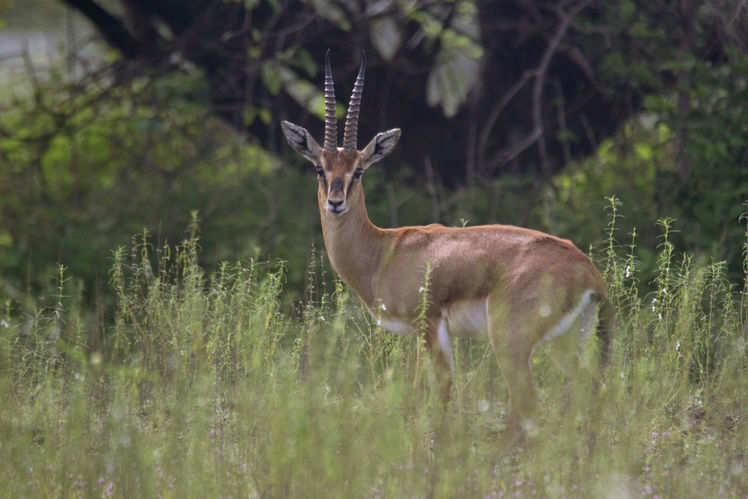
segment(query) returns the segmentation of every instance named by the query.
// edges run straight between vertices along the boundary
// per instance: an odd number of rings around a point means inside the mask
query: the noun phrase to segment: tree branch
[[[498,166],[511,160],[533,145],[537,143],[542,172],[546,177],[550,175],[550,165],[548,164],[546,144],[543,129],[543,90],[548,69],[552,57],[559,49],[561,42],[574,18],[592,0],[582,0],[567,12],[563,12],[560,8],[556,9],[560,22],[553,36],[550,40],[535,70],[525,72],[521,78],[509,89],[493,109],[484,128],[479,141],[479,150],[482,158],[487,144],[491,129],[507,104],[523,87],[531,76],[535,78],[532,89],[532,109],[531,113],[533,128],[525,137],[508,148],[498,151],[485,165],[486,170],[492,170]]]
[[[565,14],[560,8],[556,11],[560,18],[560,22],[553,37],[549,42],[541,61],[536,71],[532,97],[532,117],[535,130],[540,130],[541,132],[538,138],[538,153],[540,158],[542,171],[546,177],[550,176],[550,167],[548,163],[545,137],[542,132],[543,128],[542,117],[542,94],[545,83],[545,78],[550,61],[557,50],[561,41],[565,35],[571,22],[581,10],[589,4],[590,0],[583,0],[578,3]]]
[[[525,85],[534,74],[530,71],[526,71],[522,76],[502,97],[496,104],[492,110],[481,132],[478,145],[479,149],[479,161],[481,165],[485,162],[485,152],[487,148],[491,131],[502,112],[508,104]],[[510,156],[515,158],[517,154],[511,155],[504,151],[500,151],[489,161],[487,166],[492,169],[502,162],[509,160],[503,159]]]
[[[109,12],[104,9],[92,0],[62,0],[64,3],[77,10],[91,21],[105,40],[112,46],[121,52],[124,57],[130,59],[135,58],[139,53],[139,43],[131,34],[123,22]]]

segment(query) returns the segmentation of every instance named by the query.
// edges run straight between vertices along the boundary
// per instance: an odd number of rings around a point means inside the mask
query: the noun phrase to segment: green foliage
[[[677,206],[681,212],[671,215],[692,222],[682,236],[687,247],[703,247],[730,263],[730,271],[734,276],[738,271],[741,254],[741,230],[738,220],[744,208],[742,204],[748,197],[748,141],[748,84],[743,76],[748,73],[748,55],[731,51],[729,64],[716,68],[703,61],[693,61],[689,73],[687,94],[689,105],[687,112],[678,109],[677,101],[660,102],[657,109],[661,120],[683,135],[684,146],[678,159],[686,162],[687,171],[677,172],[684,178],[680,183],[673,172],[662,172],[663,181],[671,183],[676,187],[663,191],[663,202]]]
[[[737,136],[744,129],[748,130],[748,107],[739,114],[742,122],[727,130],[720,125],[721,116],[710,117],[702,128],[693,123],[687,130],[689,140],[686,152],[691,169],[683,173],[677,152],[678,133],[673,131],[678,125],[674,115],[662,114],[644,116],[624,128],[615,139],[604,141],[595,156],[567,169],[554,179],[545,199],[547,210],[541,226],[576,241],[595,242],[595,230],[605,222],[602,213],[597,207],[603,205],[602,194],[615,192],[620,217],[619,230],[626,234],[636,233],[642,248],[641,270],[645,285],[654,277],[657,265],[655,253],[645,250],[656,246],[659,235],[654,225],[642,225],[641,221],[669,217],[670,237],[675,246],[686,249],[702,261],[712,258],[727,263],[726,271],[732,280],[741,279],[743,229],[740,218],[748,190],[748,169],[740,167],[746,148],[730,148],[732,129]],[[709,160],[719,150],[720,167]],[[722,138],[717,137],[717,129],[721,130]],[[746,104],[735,102],[736,107]]]
[[[99,270],[111,262],[111,248],[121,244],[147,227],[157,246],[181,239],[191,211],[198,211],[206,229],[202,237],[211,242],[201,256],[210,266],[222,259],[256,257],[271,252],[277,258],[304,262],[309,246],[319,238],[313,175],[284,165],[257,146],[244,143],[224,126],[207,116],[192,100],[175,100],[169,109],[150,104],[162,92],[174,93],[182,84],[195,90],[194,83],[178,82],[173,77],[145,86],[136,80],[129,88],[106,89],[106,98],[94,89],[84,93],[53,87],[44,89],[44,106],[32,99],[20,98],[16,105],[0,116],[0,153],[0,273],[7,284],[33,291],[46,288],[56,274],[57,262],[65,261],[72,272],[85,282],[88,299],[105,291],[106,275]],[[300,290],[302,276],[300,270],[288,276]]]
[[[613,27],[627,43],[600,52],[602,79],[613,87],[634,89],[642,100],[642,112],[638,118],[624,126],[616,138],[602,142],[595,157],[562,174],[555,184],[562,189],[560,195],[576,205],[579,211],[613,192],[622,202],[623,227],[629,233],[636,224],[644,247],[652,247],[654,231],[642,228],[640,221],[668,217],[675,219],[673,241],[702,258],[706,255],[727,262],[727,271],[732,279],[740,275],[742,229],[738,223],[748,191],[748,84],[744,76],[748,73],[748,58],[739,34],[730,37],[732,23],[743,23],[745,18],[723,17],[716,12],[726,7],[714,3],[671,6],[666,8],[683,9],[676,15],[667,15],[660,4],[625,1],[600,12],[605,25]],[[716,33],[725,33],[724,54],[718,57],[712,52]],[[602,221],[594,219],[598,210],[588,210],[584,222],[595,228]],[[582,227],[567,233],[590,241]],[[642,262],[651,273],[655,265],[651,255]],[[601,47],[589,46],[589,54],[598,53]]]
[[[308,299],[301,314],[290,317],[280,309],[285,267],[250,259],[222,264],[209,274],[199,264],[196,219],[192,220],[188,238],[175,248],[153,246],[147,233],[116,252],[109,278],[118,298],[115,316],[98,326],[83,319],[76,284],[61,266],[57,272],[56,304],[27,315],[0,293],[5,306],[0,317],[0,479],[8,496],[196,496],[333,497],[431,495],[438,497],[479,496],[599,497],[612,492],[625,496],[715,497],[744,495],[748,485],[743,452],[748,443],[744,398],[748,385],[745,315],[748,296],[738,297],[720,265],[696,265],[688,257],[677,263],[667,238],[658,252],[657,283],[668,288],[656,300],[638,298],[638,251],[607,254],[610,295],[618,311],[610,364],[599,373],[600,389],[590,389],[591,378],[577,379],[568,387],[552,361],[554,345],[541,349],[532,363],[542,398],[535,435],[502,455],[505,389],[486,341],[455,340],[456,376],[453,402],[443,409],[434,380],[414,388],[416,340],[382,332],[339,283],[328,293],[316,288],[317,263],[310,262]],[[607,234],[615,234],[615,217]]]

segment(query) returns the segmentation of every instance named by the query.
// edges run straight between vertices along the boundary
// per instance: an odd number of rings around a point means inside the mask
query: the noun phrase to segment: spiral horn
[[[353,152],[357,150],[357,141],[358,125],[361,101],[364,84],[364,79],[366,63],[365,55],[362,51],[362,58],[360,68],[356,79],[354,85],[350,99],[345,123],[343,143],[343,149],[349,152]]]
[[[325,75],[324,86],[325,108],[325,121],[324,144],[323,148],[328,151],[335,151],[337,148],[337,130],[336,107],[336,102],[334,88],[334,84],[330,62],[330,51],[328,48],[325,58]]]

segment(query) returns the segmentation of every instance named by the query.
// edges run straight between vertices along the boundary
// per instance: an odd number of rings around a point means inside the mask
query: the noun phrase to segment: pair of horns
[[[366,62],[365,56],[362,52],[361,65],[351,95],[347,112],[344,130],[343,149],[348,152],[355,152],[357,148],[357,135],[360,106],[364,83],[364,78]],[[325,59],[325,76],[324,85],[325,107],[325,120],[324,149],[328,151],[335,151],[337,147],[337,123],[335,109],[336,102],[334,90],[334,84],[329,55],[330,51],[328,48]]]

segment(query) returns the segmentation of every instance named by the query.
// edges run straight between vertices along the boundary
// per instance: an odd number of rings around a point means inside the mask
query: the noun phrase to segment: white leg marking
[[[571,327],[583,310],[590,304],[592,295],[594,291],[588,288],[583,294],[579,304],[572,310],[563,316],[557,325],[552,328],[543,338],[544,341],[548,341],[563,334]]]
[[[438,329],[438,339],[439,345],[444,355],[447,357],[450,368],[451,373],[453,376],[455,370],[452,350],[447,328],[446,320],[447,319],[443,317],[439,324]]]
[[[580,341],[580,345],[583,344],[590,335],[594,329],[597,317],[598,307],[596,304],[589,304],[588,308],[585,308],[580,319],[580,328],[581,334]]]
[[[553,339],[566,333],[579,317],[581,313],[587,309],[591,302],[591,298],[594,292],[592,289],[587,289],[582,295],[580,301],[575,308],[564,315],[557,324],[546,333],[540,342],[537,343],[533,349],[528,360],[528,364],[531,365],[534,350],[539,346]]]

